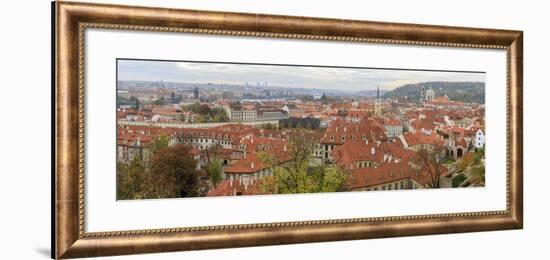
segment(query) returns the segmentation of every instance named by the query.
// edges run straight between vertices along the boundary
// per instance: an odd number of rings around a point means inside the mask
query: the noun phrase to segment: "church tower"
[[[380,94],[379,87],[378,85],[377,92],[377,96],[375,101],[374,110],[374,114],[378,116],[381,115],[381,109]]]

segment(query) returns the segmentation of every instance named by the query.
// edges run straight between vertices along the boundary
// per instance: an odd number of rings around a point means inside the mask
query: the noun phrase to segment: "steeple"
[[[377,115],[381,115],[381,107],[379,86],[378,84],[377,91],[377,97],[374,104],[374,114]]]

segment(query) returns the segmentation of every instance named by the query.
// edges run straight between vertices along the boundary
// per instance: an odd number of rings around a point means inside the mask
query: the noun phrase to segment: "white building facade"
[[[475,135],[475,147],[479,149],[484,147],[485,145],[485,136],[482,130],[480,129],[479,128]]]

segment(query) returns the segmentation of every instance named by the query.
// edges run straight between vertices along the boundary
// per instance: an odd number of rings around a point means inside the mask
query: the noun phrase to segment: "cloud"
[[[265,82],[272,86],[329,89],[363,90],[374,89],[378,86],[382,89],[389,90],[406,84],[430,81],[485,81],[485,73],[425,71],[382,69],[314,67],[273,65],[239,64],[194,62],[182,62],[135,60],[118,60],[118,74],[120,80],[166,81],[196,83],[220,83],[237,84]]]

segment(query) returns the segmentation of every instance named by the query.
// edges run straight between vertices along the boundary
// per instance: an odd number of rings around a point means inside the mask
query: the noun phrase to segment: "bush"
[[[463,174],[458,174],[460,175],[456,175],[452,180],[452,187],[455,188],[459,186],[462,182],[466,180],[466,176]]]

